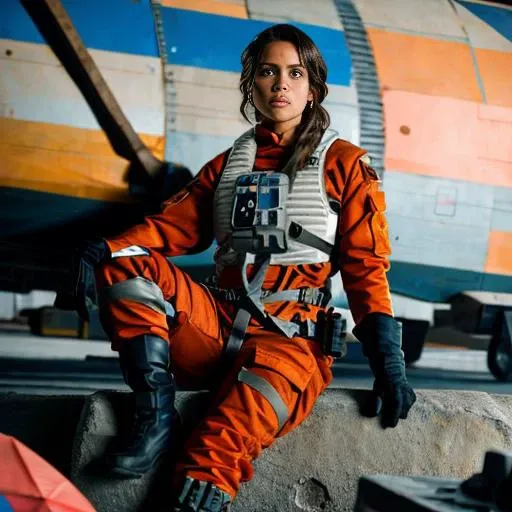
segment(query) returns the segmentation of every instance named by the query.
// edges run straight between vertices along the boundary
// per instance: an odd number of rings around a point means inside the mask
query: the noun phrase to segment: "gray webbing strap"
[[[225,354],[229,359],[233,359],[240,350],[243,343],[244,338],[251,316],[249,312],[242,308],[239,308],[237,312],[232,328],[231,332],[225,347]]]
[[[289,417],[288,409],[282,398],[273,386],[266,380],[260,376],[255,374],[243,367],[238,374],[238,381],[245,383],[260,393],[264,397],[265,397],[272,406],[278,419],[279,427],[280,431]]]
[[[282,301],[295,301],[307,304],[316,304],[318,300],[323,298],[324,294],[320,288],[308,288],[306,289],[291,289],[278,291],[267,295],[263,295],[262,302],[263,304]]]
[[[299,330],[299,326],[295,323],[281,320],[276,317],[269,315],[265,312],[261,297],[261,290],[266,272],[267,269],[270,263],[270,257],[268,254],[262,262],[255,275],[249,283],[247,277],[247,268],[249,264],[248,256],[246,255],[242,271],[242,275],[244,286],[247,292],[247,296],[263,315],[271,320],[281,332],[289,338],[291,338],[297,334]]]
[[[161,289],[153,282],[139,276],[134,278],[119,282],[102,290],[101,295],[102,300],[111,302],[123,299],[131,300],[143,304],[152,309],[168,316],[174,316],[174,309],[169,303],[165,301]]]
[[[309,231],[299,224],[292,221],[289,228],[288,234],[292,239],[301,243],[319,250],[331,256],[333,249],[333,245],[327,242],[313,233]]]

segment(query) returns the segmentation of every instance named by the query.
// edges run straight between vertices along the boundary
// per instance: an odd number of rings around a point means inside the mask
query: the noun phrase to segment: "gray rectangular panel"
[[[388,205],[387,214],[390,227],[390,238],[393,250],[392,259],[412,263],[448,267],[457,269],[479,271],[483,270],[486,261],[488,234],[491,224],[493,197],[493,188],[479,184],[460,181],[435,178],[391,171],[387,171],[384,180],[384,188]]]

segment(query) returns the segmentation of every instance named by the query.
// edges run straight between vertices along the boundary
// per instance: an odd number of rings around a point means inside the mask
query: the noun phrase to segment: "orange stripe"
[[[511,77],[512,63],[512,53],[507,53],[494,50],[482,49],[475,49],[476,53],[479,69],[485,89],[488,103],[496,105],[512,107],[512,81]]]
[[[444,96],[475,101],[481,101],[481,96],[476,77],[470,51],[467,45],[462,43],[432,39],[426,37],[403,34],[372,28],[367,28],[374,53],[382,88],[387,89],[403,90],[439,96]]]
[[[232,3],[212,0],[162,0],[162,6],[190,10],[219,15],[238,18],[248,19],[248,14],[245,5],[236,5]]]
[[[14,187],[92,199],[115,201],[129,201],[126,175],[129,163],[115,154],[103,132],[99,130],[91,130],[53,124],[24,121],[0,117],[0,132],[2,136],[0,143],[0,186]],[[164,137],[141,135],[142,140],[149,146],[158,158],[163,158]]]
[[[485,272],[512,275],[512,259],[510,256],[512,253],[512,232],[506,232],[493,231],[489,232],[487,257],[485,265]]]
[[[497,186],[512,187],[512,109],[485,105],[448,98],[431,96],[399,91],[388,91],[383,94],[386,137],[386,168],[402,172],[474,182]]]

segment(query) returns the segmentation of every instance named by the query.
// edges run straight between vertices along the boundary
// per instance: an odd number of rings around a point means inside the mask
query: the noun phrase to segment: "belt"
[[[301,288],[277,291],[273,292],[269,290],[262,290],[261,295],[261,303],[266,304],[276,302],[285,301],[296,302],[300,304],[307,304],[316,306],[325,307],[329,304],[331,297],[330,289],[324,287],[320,288],[315,288],[303,287]],[[207,286],[208,290],[215,296],[231,302],[237,302],[246,296],[246,291],[242,288],[220,288],[212,286]]]

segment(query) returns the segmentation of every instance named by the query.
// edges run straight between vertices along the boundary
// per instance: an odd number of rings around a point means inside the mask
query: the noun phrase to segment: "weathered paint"
[[[491,222],[493,203],[493,188],[469,182],[414,175],[393,171],[388,169],[385,176],[384,185],[387,201],[387,213],[392,251],[391,261],[411,262],[433,266],[451,267],[464,270],[483,271],[487,253],[487,240]]]
[[[18,119],[65,125],[90,129],[99,129],[98,123],[78,89],[69,77],[49,47],[45,45],[0,39],[0,70],[2,77],[0,89],[5,116]],[[158,58],[94,50],[90,50],[91,55],[129,120],[138,132],[163,136],[164,126],[164,108],[161,65]]]
[[[507,232],[499,231],[491,231],[489,235],[488,252],[484,270],[485,272],[512,275],[512,224]]]
[[[386,167],[383,184],[387,193],[394,262],[389,277],[393,291],[430,300],[444,300],[456,290],[478,289],[506,291],[512,287],[510,279],[496,273],[511,274],[500,255],[503,245],[510,255],[512,163],[512,93],[505,70],[511,68],[512,45],[506,22],[510,9],[457,0],[454,9],[448,0],[396,0],[390,1],[354,0],[372,43],[383,94],[386,129]],[[209,159],[228,148],[236,136],[248,127],[238,112],[240,52],[257,32],[276,22],[297,23],[319,46],[328,64],[330,93],[325,102],[334,126],[346,140],[359,144],[360,118],[352,60],[334,0],[320,0],[313,8],[310,0],[254,1],[163,0],[162,7],[168,54],[176,92],[173,129],[167,134],[168,156],[197,172]],[[84,213],[105,201],[127,201],[126,162],[113,153],[83,99],[56,60],[17,0],[6,0],[8,16],[0,20],[1,132],[10,134],[0,142],[0,189],[14,221],[24,218],[19,206],[25,194],[41,195],[41,205],[57,205],[64,194],[69,202],[52,217],[50,206],[40,218],[25,219],[25,226],[45,226],[71,213]],[[130,121],[160,155],[163,151],[164,109],[163,80],[150,2],[122,0],[79,2],[64,0],[64,5]],[[210,256],[206,253],[183,260],[185,266]],[[375,90],[375,104],[383,99]]]
[[[480,92],[475,74],[470,50],[467,45],[461,42],[449,41],[392,32],[380,29],[369,28],[368,32],[373,48],[377,66],[383,90],[399,90],[415,92],[419,94],[457,98],[477,102],[481,100]]]
[[[252,19],[262,20],[273,23],[282,23],[297,22],[340,30],[343,30],[333,0],[316,0],[313,9],[311,0],[290,0],[277,2],[273,0],[247,0],[248,11]]]
[[[463,6],[483,22],[482,24],[489,26],[508,40],[512,41],[512,6],[499,6],[461,0],[457,0],[457,3]]]
[[[512,84],[510,74],[503,71],[512,69],[512,50],[508,53],[485,49],[475,49],[476,56],[480,72],[486,93],[487,103],[507,107],[512,107]]]
[[[112,201],[129,201],[127,178],[128,162],[115,154],[102,131],[85,129],[46,123],[37,123],[0,117],[0,131],[2,135],[0,142],[0,186],[22,188],[84,198]],[[143,140],[159,157],[163,155],[163,137],[145,136],[141,134]]]
[[[178,9],[164,8],[163,15],[169,63],[176,65],[191,66],[238,73],[241,71],[240,55],[242,51],[258,33],[272,25],[272,23],[253,19],[245,20],[193,11]],[[342,31],[308,24],[294,23],[306,32],[317,44],[323,55],[329,70],[328,83],[349,86],[351,81],[351,60]],[[215,37],[215,34],[229,34],[229,38],[223,37]],[[193,38],[190,37],[190,27],[194,27]]]
[[[464,41],[464,33],[450,4],[447,0],[431,0],[427,2],[420,0],[394,0],[384,1],[364,0],[353,0],[366,26],[370,28],[380,28],[392,33],[414,34],[414,35],[449,40]]]
[[[463,270],[447,266],[433,266],[411,262],[396,261],[392,263],[388,278],[394,293],[426,301],[446,303],[455,295],[461,292],[469,290],[477,290],[509,293],[512,289],[512,277],[501,274],[489,273]]]
[[[470,6],[477,4],[474,2],[458,1],[456,5],[458,14],[462,23],[465,28],[472,46],[477,49],[485,49],[496,50],[502,52],[512,52],[512,41],[510,37],[506,37],[492,26],[488,24],[481,18],[476,15],[470,10]],[[497,16],[503,19],[508,24],[512,23],[510,20],[512,9],[504,6],[488,6],[496,12]]]
[[[471,182],[512,188],[512,109],[492,107],[473,102],[439,96],[434,96],[402,91],[385,91],[383,95],[386,121],[386,167],[403,172],[440,178],[464,180]]]
[[[251,126],[240,115],[241,94],[238,88],[239,74],[196,67],[171,65],[177,97],[175,132],[186,134],[196,134],[195,142],[197,147],[202,147],[212,137],[230,137],[231,142]],[[332,127],[338,131],[342,137],[357,143],[359,134],[356,86],[347,87],[329,84],[329,94],[324,103],[331,117]],[[170,154],[174,160],[188,166],[191,158],[196,159],[196,154],[183,159],[176,156],[183,153],[182,148],[170,143]],[[171,138],[177,136],[172,133]]]
[[[166,7],[191,10],[205,13],[214,14],[238,18],[247,19],[248,15],[244,0],[233,0],[226,2],[218,0],[161,0],[161,4]]]
[[[152,13],[149,0],[138,2],[123,0],[89,0],[85,2],[69,0],[63,0],[63,4],[82,40],[88,48],[128,54],[158,57],[158,50]],[[41,44],[45,44],[44,40],[19,0],[4,0],[2,4],[3,16],[0,17],[0,39],[10,39]]]
[[[511,190],[507,188],[495,187],[494,192],[494,197],[493,212],[491,222],[491,231],[503,231],[512,232],[512,195]]]

